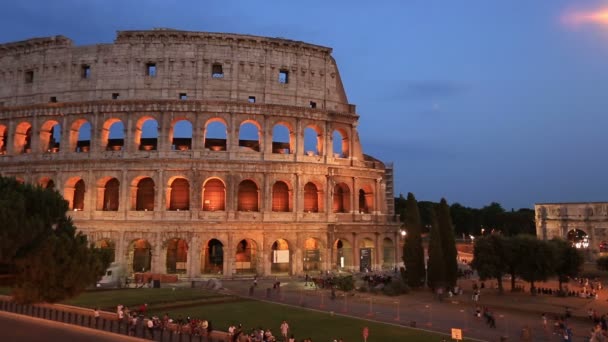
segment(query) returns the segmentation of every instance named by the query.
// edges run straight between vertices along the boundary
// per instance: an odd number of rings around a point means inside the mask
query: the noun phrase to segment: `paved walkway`
[[[519,341],[522,327],[527,326],[532,330],[532,341],[563,341],[563,337],[552,333],[553,316],[564,315],[566,306],[571,308],[573,316],[568,322],[568,326],[574,331],[575,341],[587,341],[592,324],[587,317],[587,308],[594,308],[599,313],[608,313],[607,293],[602,293],[599,300],[575,298],[562,298],[545,295],[532,296],[528,293],[511,293],[507,285],[505,293],[501,295],[494,289],[483,289],[478,304],[471,300],[472,284],[470,280],[463,280],[458,283],[466,290],[464,295],[447,298],[440,302],[427,290],[415,291],[407,295],[392,297],[357,292],[354,296],[346,296],[338,291],[336,300],[330,300],[330,291],[316,289],[305,285],[301,278],[281,278],[281,291],[272,290],[273,280],[260,280],[252,298],[330,312],[406,326],[414,326],[420,328],[448,334],[451,328],[461,328],[465,338],[472,338],[490,341],[498,341],[505,336],[512,341]],[[226,280],[222,283],[230,292],[245,297],[249,297],[249,287],[253,284],[251,280],[232,281]],[[474,318],[475,305],[490,308],[496,319],[496,328],[487,327],[483,318]],[[541,313],[546,313],[549,320],[549,329],[545,330],[542,323]],[[542,283],[537,286],[557,288],[556,283]],[[270,288],[270,296],[266,295]]]

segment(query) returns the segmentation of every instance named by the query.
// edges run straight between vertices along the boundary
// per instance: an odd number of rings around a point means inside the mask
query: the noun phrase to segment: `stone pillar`
[[[296,220],[299,220],[299,214],[303,212],[303,190],[301,182],[301,171],[294,174],[295,181],[293,188],[293,198],[293,205],[292,212],[296,212]]]
[[[358,178],[356,177],[352,177],[351,188],[351,213],[356,214],[358,214],[360,209],[359,207],[358,194]],[[354,220],[354,216],[353,214],[353,218]]]
[[[8,124],[6,135],[6,152],[8,155],[17,154],[19,153],[15,151],[15,149],[16,131],[15,133],[16,127],[15,120],[10,120]]]
[[[131,186],[128,186],[130,197],[128,201],[128,205],[126,209],[126,211],[137,210],[137,193],[138,187],[134,185],[129,185]]]
[[[128,181],[127,174],[127,170],[123,169],[122,171],[120,185],[119,190],[119,194],[120,198],[118,211],[123,213],[126,220],[127,213],[130,209],[129,203],[130,185]]]
[[[126,251],[130,242],[131,241],[126,241],[125,232],[122,230],[118,232],[119,237],[117,242],[116,240],[115,243],[115,261],[122,264],[126,264]]]
[[[358,272],[360,267],[360,256],[359,249],[358,238],[356,233],[352,233],[352,247],[353,259],[353,263],[351,271],[353,271]]]
[[[375,252],[373,257],[372,268],[376,270],[381,270],[381,269],[383,262],[383,240],[380,239],[379,234],[377,231],[375,234]]]
[[[93,212],[97,209],[95,201],[97,197],[96,182],[94,178],[93,170],[89,170],[89,171],[85,180],[85,191],[84,206],[83,211],[87,211],[91,214]]]
[[[163,242],[161,238],[161,232],[154,233],[152,250],[151,273],[166,273],[166,268],[163,262],[162,258],[163,250],[163,245],[162,247]]]

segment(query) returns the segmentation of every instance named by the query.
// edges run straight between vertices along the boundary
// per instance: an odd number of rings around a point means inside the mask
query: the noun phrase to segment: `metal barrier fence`
[[[117,319],[109,319],[102,317],[95,318],[91,315],[78,313],[51,307],[23,304],[19,304],[13,301],[0,299],[0,311],[2,311],[70,324],[103,331],[161,342],[223,342],[228,340],[224,338],[216,338],[188,333],[175,332],[157,329],[149,330],[144,324],[144,319],[138,319],[137,325],[133,326],[125,321],[120,321]]]

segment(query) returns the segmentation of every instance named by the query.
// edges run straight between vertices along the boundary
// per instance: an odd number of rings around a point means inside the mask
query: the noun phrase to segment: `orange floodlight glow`
[[[608,25],[608,8],[597,9],[599,10],[587,11],[570,11],[565,14],[563,18],[564,23],[571,26],[577,26],[589,24],[602,25]]]

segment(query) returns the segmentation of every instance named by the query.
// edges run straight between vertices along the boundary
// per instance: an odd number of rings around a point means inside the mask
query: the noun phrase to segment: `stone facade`
[[[40,38],[0,45],[0,174],[60,191],[69,203],[75,224],[99,247],[113,250],[116,261],[125,263],[131,272],[175,273],[191,278],[207,275],[261,274],[297,274],[327,270],[392,269],[400,258],[399,225],[394,214],[392,168],[362,152],[357,130],[358,120],[354,105],[349,104],[330,48],[290,40],[240,35],[163,30],[121,31],[112,45],[76,46],[66,37]],[[245,130],[256,133],[246,137]]]
[[[602,241],[608,241],[608,202],[588,202],[584,203],[549,203],[535,204],[536,226],[536,231],[537,237],[547,240],[556,237],[567,239],[568,233],[574,230],[579,230],[587,234],[589,241],[589,247],[590,251],[595,252],[599,251],[599,246]]]

